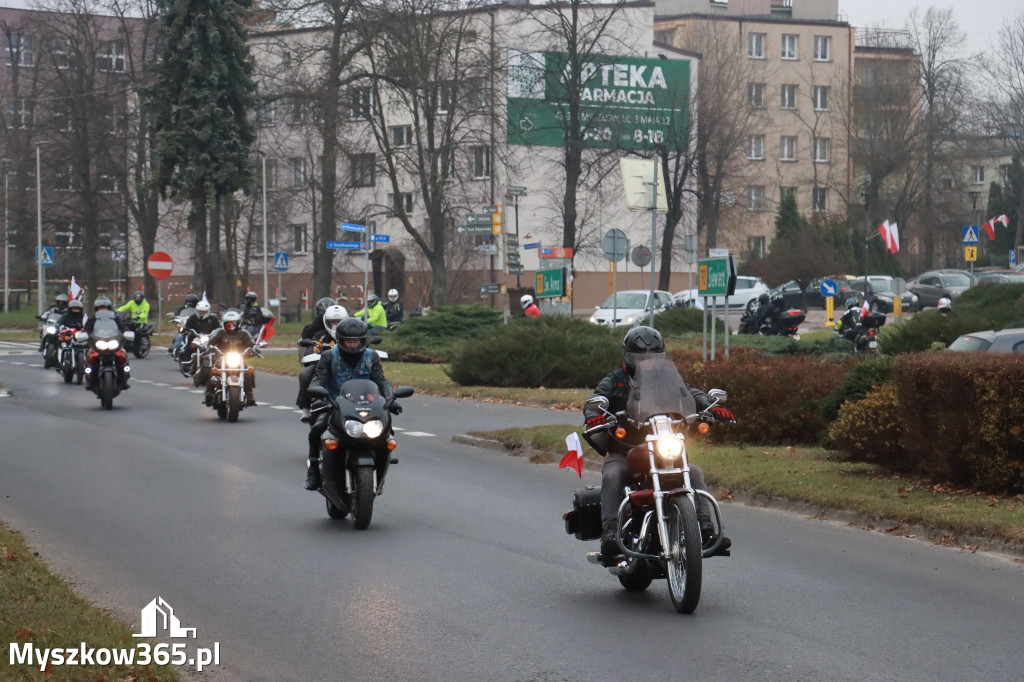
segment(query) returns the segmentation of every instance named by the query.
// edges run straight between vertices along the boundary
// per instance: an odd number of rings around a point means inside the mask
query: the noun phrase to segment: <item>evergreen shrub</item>
[[[847,402],[854,402],[864,399],[873,389],[891,383],[893,358],[889,356],[877,356],[871,358],[860,360],[851,365],[842,382],[833,389],[824,399],[821,406],[822,415],[826,422],[831,422],[836,419],[842,405]]]
[[[625,331],[592,324],[585,320],[566,318],[552,315],[539,318],[514,318],[506,325],[499,324],[486,329],[470,343],[464,343],[453,353],[447,373],[454,382],[464,385],[515,387],[574,388],[596,386],[605,375],[621,363],[621,344]]]
[[[394,331],[383,333],[383,342],[375,347],[386,352],[392,360],[406,362],[441,363],[449,361],[458,345],[487,329],[501,325],[503,318],[501,311],[479,304],[467,305],[443,306],[432,310],[425,316],[407,317]]]
[[[848,456],[851,460],[875,463],[897,470],[902,468],[904,457],[902,446],[904,431],[902,422],[897,417],[898,400],[896,388],[893,384],[885,384],[867,392],[863,397],[853,401],[843,402],[838,410],[838,415],[829,427],[828,434],[830,445]]]

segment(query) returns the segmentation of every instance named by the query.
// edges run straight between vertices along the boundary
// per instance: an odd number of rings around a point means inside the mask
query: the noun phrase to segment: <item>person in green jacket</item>
[[[353,317],[365,317],[371,335],[387,330],[387,318],[385,309],[380,303],[379,297],[375,293],[370,293],[367,298],[367,307],[364,308],[354,313]]]
[[[145,298],[144,292],[140,290],[135,292],[132,300],[117,309],[118,312],[126,312],[129,318],[134,319],[139,325],[148,323],[148,317],[150,309],[150,304]]]

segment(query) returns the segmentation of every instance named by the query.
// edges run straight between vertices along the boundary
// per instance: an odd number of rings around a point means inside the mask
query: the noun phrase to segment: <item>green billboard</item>
[[[585,146],[632,150],[666,146],[671,149],[685,145],[689,122],[690,62],[686,60],[647,59],[609,55],[590,55],[581,67],[580,122]],[[508,145],[563,147],[568,107],[568,98],[564,75],[569,59],[567,53],[529,52],[510,49],[508,53],[507,132]]]

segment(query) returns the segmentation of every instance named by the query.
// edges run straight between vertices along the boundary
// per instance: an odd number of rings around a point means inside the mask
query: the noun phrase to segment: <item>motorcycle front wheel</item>
[[[101,401],[103,409],[108,410],[112,410],[115,390],[115,378],[112,373],[107,372],[102,375],[100,383]]]
[[[693,612],[699,603],[702,583],[702,551],[700,531],[695,508],[691,500],[684,496],[677,496],[670,499],[666,505],[669,558],[666,567],[670,596],[673,604],[678,612],[688,614]]]
[[[135,348],[133,351],[135,357],[141,359],[147,357],[151,349],[151,340],[149,336],[144,336],[135,344]]]
[[[61,371],[65,383],[69,385],[74,377],[74,368],[71,362],[64,362],[62,365]]]
[[[373,485],[373,466],[361,466],[355,470],[355,491],[352,497],[352,514],[354,527],[359,530],[365,530],[369,525],[372,517],[375,492]]]
[[[233,423],[237,421],[241,406],[241,387],[237,386],[228,386],[227,412],[226,421]]]

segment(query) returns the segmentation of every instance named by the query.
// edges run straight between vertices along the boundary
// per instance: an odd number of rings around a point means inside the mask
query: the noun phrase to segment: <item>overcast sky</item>
[[[987,44],[995,43],[998,29],[1019,13],[1024,12],[1024,3],[1019,0],[961,0],[931,3],[908,0],[839,0],[840,14],[845,14],[848,22],[855,27],[885,25],[890,28],[902,28],[913,7],[919,7],[922,12],[931,6],[943,9],[951,7],[962,30],[966,32],[969,53],[984,51]]]

